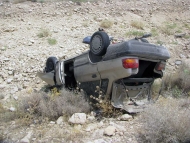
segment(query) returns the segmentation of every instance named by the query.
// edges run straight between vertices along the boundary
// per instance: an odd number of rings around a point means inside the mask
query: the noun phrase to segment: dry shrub
[[[108,20],[103,20],[100,25],[102,28],[110,28],[113,24],[113,22]]]
[[[104,117],[116,117],[122,114],[123,110],[117,109],[112,105],[110,100],[105,98],[105,95],[101,90],[99,86],[97,86],[96,89],[95,93],[96,92],[100,95],[97,97],[91,95],[90,97],[91,99],[90,105],[91,104],[95,110],[99,111],[100,112],[96,112],[100,115]]]
[[[131,21],[131,26],[135,28],[143,30],[144,26],[144,24],[142,22],[138,21]]]
[[[26,111],[33,115],[39,115],[37,116],[47,117],[50,119],[56,119],[61,116],[64,115],[70,116],[71,115],[75,113],[79,113],[81,112],[86,113],[90,111],[90,107],[88,103],[81,94],[77,94],[66,90],[63,90],[59,93],[61,94],[56,94],[55,91],[50,94],[44,93],[46,92],[33,93],[28,97],[24,98],[22,102],[22,106],[24,109]]]
[[[40,32],[36,35],[40,38],[47,37],[51,35],[49,30],[47,29],[40,29]]]
[[[178,99],[168,98],[170,99],[165,99],[147,108],[141,115],[139,120],[142,124],[142,125],[138,133],[140,141],[142,142],[157,143],[186,143],[190,142],[190,99]]]
[[[177,24],[175,23],[163,23],[163,25],[159,28],[162,33],[168,35],[173,35],[178,29],[177,28]]]
[[[190,93],[189,94],[190,90],[190,68],[188,64],[184,63],[183,63],[176,72],[177,73],[168,75],[166,74],[163,79],[164,83],[164,88],[168,90],[173,90],[174,93],[180,93],[178,94],[179,96],[184,95],[188,95],[189,97]],[[174,95],[175,97],[175,94]]]

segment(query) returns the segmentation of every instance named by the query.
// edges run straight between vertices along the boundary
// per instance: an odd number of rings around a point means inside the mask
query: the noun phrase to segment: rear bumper
[[[143,84],[142,85],[130,86],[125,86],[121,84],[117,83],[113,83],[112,94],[112,99],[111,97],[112,104],[114,107],[123,109],[130,113],[134,113],[143,111],[143,110],[149,102],[150,100],[150,92],[151,86],[154,80],[155,79],[149,78],[136,78],[132,79],[129,79],[124,83],[129,82],[133,82],[137,81],[139,82],[143,82]]]

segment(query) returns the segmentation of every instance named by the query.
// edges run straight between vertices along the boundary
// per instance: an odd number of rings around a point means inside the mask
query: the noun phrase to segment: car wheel
[[[106,53],[107,49],[107,48],[110,44],[109,36],[107,35],[108,34],[102,31],[97,31],[99,32],[95,32],[92,36],[90,43],[90,49],[93,54],[98,56],[102,56]]]
[[[59,60],[55,57],[49,57],[46,62],[46,67],[45,71],[48,72],[50,72],[54,70],[57,62]]]

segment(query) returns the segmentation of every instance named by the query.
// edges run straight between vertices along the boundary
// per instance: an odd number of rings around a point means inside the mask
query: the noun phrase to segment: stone
[[[128,114],[125,114],[121,116],[120,119],[121,120],[123,121],[127,121],[133,119],[133,117],[132,116]]]
[[[50,121],[50,124],[55,124],[55,122],[54,121]]]
[[[101,139],[97,139],[92,142],[94,143],[107,143],[105,140]]]
[[[25,138],[21,139],[20,143],[30,143],[29,139],[28,138]]]
[[[10,107],[9,110],[13,112],[17,110],[13,107]]]
[[[0,89],[4,89],[5,87],[5,85],[1,85],[0,83]]]
[[[116,129],[116,127],[112,126],[107,126],[109,127],[105,128],[104,133],[104,135],[111,136],[115,135]]]
[[[4,99],[4,95],[2,94],[0,94],[0,99]]]
[[[87,126],[85,130],[85,131],[89,132],[96,129],[97,128],[97,124],[91,124]]]
[[[180,58],[186,58],[186,56],[182,54],[180,54]]]
[[[98,128],[101,128],[104,124],[101,120],[98,124]]]
[[[176,60],[175,63],[175,65],[181,65],[182,63],[182,61],[180,60]]]
[[[95,119],[95,117],[93,116],[87,116],[87,120],[92,121],[96,120]]]
[[[75,124],[84,124],[86,121],[86,114],[84,113],[76,113],[74,114],[73,114],[70,118],[68,122]]]
[[[8,80],[7,78],[7,83],[10,84],[11,83],[13,79],[9,78]]]
[[[20,140],[20,143],[30,143],[30,139],[32,135],[32,131],[30,131],[25,137]]]
[[[18,100],[18,96],[17,97],[16,95],[12,97],[16,100]]]
[[[13,74],[13,71],[8,71],[8,74],[11,75]]]
[[[58,118],[56,122],[58,125],[64,124],[63,123],[63,117],[62,116]]]

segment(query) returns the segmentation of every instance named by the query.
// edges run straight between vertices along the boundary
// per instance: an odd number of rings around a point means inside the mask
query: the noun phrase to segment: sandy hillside
[[[66,59],[89,50],[88,46],[82,43],[82,39],[86,36],[92,35],[100,26],[106,26],[101,24],[106,21],[111,25],[104,29],[117,40],[123,39],[127,39],[135,37],[132,33],[136,31],[143,33],[151,33],[154,35],[148,40],[152,43],[165,46],[170,50],[171,58],[168,62],[166,72],[174,72],[182,62],[187,61],[190,57],[190,1],[186,0],[182,1],[167,0],[157,1],[158,0],[147,1],[143,0],[137,1],[115,0],[111,1],[85,2],[75,3],[70,1],[58,2],[49,2],[45,3],[27,1],[22,3],[6,2],[0,0],[0,68],[0,91],[1,101],[8,109],[13,105],[7,104],[13,100],[17,100],[32,90],[39,90],[46,84],[39,79],[36,75],[37,71],[43,70],[46,59],[50,56],[55,56],[61,59]],[[5,123],[0,123],[1,134],[10,142],[20,142],[24,137],[28,138],[31,142],[69,142],[67,141],[80,142],[108,143],[115,142],[138,142],[135,136],[135,131],[139,125],[134,119],[127,122],[120,121],[113,118],[107,118],[100,121],[93,121],[84,126],[79,125],[73,127],[66,123],[59,125],[53,122],[52,123],[32,124],[29,126],[18,126],[15,121]],[[113,137],[104,136],[103,131],[109,124],[117,126],[117,132]],[[77,134],[75,130],[82,130],[82,134]],[[53,43],[48,43],[48,39],[54,39]],[[93,126],[90,130],[85,130],[88,126]],[[70,134],[70,136],[64,137],[63,134]],[[41,35],[45,31],[46,35]]]

